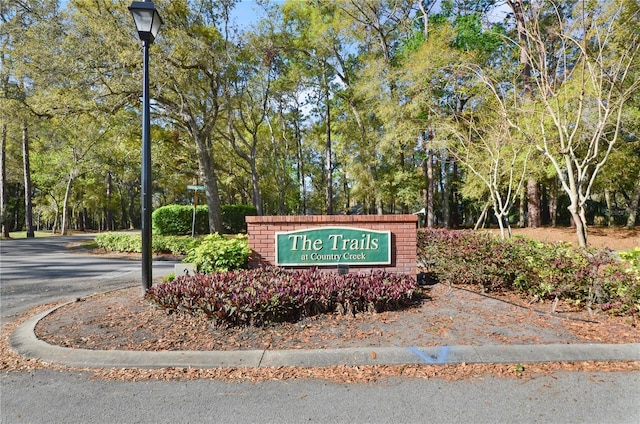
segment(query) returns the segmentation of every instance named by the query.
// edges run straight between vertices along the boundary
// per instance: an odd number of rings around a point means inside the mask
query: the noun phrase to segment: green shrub
[[[628,312],[640,312],[640,247],[636,247],[629,251],[619,253],[620,257],[630,265],[627,271],[628,277],[630,277],[635,281],[631,284],[625,284],[619,282],[626,280],[622,278],[615,279],[612,287],[616,292],[621,300],[618,303],[612,302],[605,306],[610,308],[615,312],[625,313]]]
[[[195,248],[190,250],[184,260],[186,262],[195,264],[199,273],[205,273],[220,272],[246,268],[248,264],[248,258],[251,252],[248,246],[248,239],[246,235],[238,235],[232,238],[228,238],[216,233],[205,236],[200,245]]]
[[[187,205],[168,205],[155,209],[152,215],[152,229],[154,234],[165,235],[188,235],[192,233],[193,217],[193,206]],[[221,218],[224,231],[225,234],[233,234],[246,233],[247,229],[245,218],[247,216],[254,216],[258,213],[254,206],[246,205],[223,205],[221,208]],[[208,212],[208,208],[205,204],[196,207],[195,234],[209,234]]]
[[[95,238],[95,242],[97,246],[106,250],[115,252],[132,253],[140,253],[142,250],[142,241],[141,234],[137,233],[127,233],[109,232],[98,234]],[[185,255],[200,243],[198,239],[187,236],[156,236],[152,236],[152,251],[155,253],[160,253],[180,255]]]
[[[555,296],[562,293],[564,297],[580,297],[571,295],[581,284],[580,279],[584,280],[582,272],[589,267],[588,256],[568,243],[543,243],[521,237],[503,242],[503,249],[509,249],[512,253],[513,261],[509,264],[504,264],[513,270],[514,280],[512,284],[517,289],[542,299]]]
[[[620,251],[619,255],[622,259],[628,262],[631,266],[631,270],[640,276],[640,247],[636,247],[629,251],[621,252]]]
[[[253,216],[257,215],[257,210],[254,206],[248,205],[223,205],[221,209],[221,215],[224,232],[228,234],[232,234],[247,233],[246,216]]]
[[[108,251],[131,253],[140,253],[142,248],[141,235],[139,234],[111,232],[98,234],[95,238],[95,241],[98,246]]]
[[[159,253],[170,253],[176,255],[186,255],[193,249],[200,245],[200,239],[189,236],[162,236],[154,235],[152,238],[152,247],[154,252]]]
[[[470,231],[452,231],[441,229],[426,229],[418,232],[418,261],[424,265],[427,272],[436,276],[439,281],[448,283],[471,284],[478,284],[483,286],[487,289],[498,289],[511,279],[509,268],[504,266],[511,261],[510,252],[502,248],[500,241],[489,234]]]
[[[192,234],[193,218],[193,206],[187,205],[167,205],[154,210],[152,214],[152,230],[154,234],[163,235],[188,235]],[[195,234],[205,234],[209,233],[208,216],[208,209],[205,205],[196,207],[196,211]]]

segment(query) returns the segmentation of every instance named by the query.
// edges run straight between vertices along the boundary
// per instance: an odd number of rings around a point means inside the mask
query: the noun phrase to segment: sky
[[[235,19],[237,19],[237,23],[241,26],[250,25],[258,21],[265,16],[264,12],[260,6],[258,6],[255,0],[241,0],[236,6],[232,14]],[[274,4],[280,4],[284,3],[284,0],[270,0]]]
[[[242,27],[254,24],[264,17],[264,13],[261,7],[258,5],[256,0],[240,0],[236,6],[232,13],[233,19]],[[508,10],[508,6],[505,4],[498,8],[494,13],[496,21],[500,20],[504,17],[504,13]],[[283,4],[286,0],[270,0],[274,4]],[[65,7],[69,0],[61,0],[60,2],[62,7]]]
[[[261,9],[254,0],[241,0],[236,6],[232,14],[238,19],[239,19],[239,23],[243,23],[243,21],[250,22],[258,20],[263,14]]]
[[[262,13],[261,9],[257,4],[256,0],[240,0],[236,6],[233,13],[234,18],[237,19],[238,25],[249,25],[258,21],[262,17],[264,17],[264,13]],[[65,8],[69,0],[60,0],[61,7]],[[282,4],[286,0],[271,0],[272,3],[277,4]],[[159,10],[159,11],[162,16],[161,10]]]

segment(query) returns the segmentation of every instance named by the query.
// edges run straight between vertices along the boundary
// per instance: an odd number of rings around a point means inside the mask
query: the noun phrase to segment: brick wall
[[[246,216],[249,246],[253,250],[250,259],[250,266],[255,267],[271,265],[275,264],[275,246],[276,240],[275,233],[328,226],[341,226],[391,232],[391,265],[380,265],[350,266],[350,272],[366,272],[373,269],[382,269],[390,272],[417,275],[416,258],[417,215],[315,215],[311,216]],[[327,266],[319,268],[336,269],[338,266]]]

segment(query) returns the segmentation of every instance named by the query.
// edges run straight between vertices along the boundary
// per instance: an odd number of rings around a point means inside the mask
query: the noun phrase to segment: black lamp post
[[[149,68],[149,48],[156,36],[160,27],[163,22],[152,0],[142,2],[133,2],[129,8],[135,22],[139,36],[144,45],[143,74],[143,98],[142,129],[142,170],[141,174],[142,222],[141,226],[142,238],[142,282],[144,292],[152,286],[152,252],[151,248],[152,242],[151,218],[152,198],[150,132]]]

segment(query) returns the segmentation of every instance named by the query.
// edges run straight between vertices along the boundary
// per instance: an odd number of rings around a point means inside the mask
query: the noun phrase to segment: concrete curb
[[[235,351],[132,351],[75,349],[51,345],[37,338],[35,334],[35,327],[39,321],[63,305],[59,305],[30,318],[15,330],[9,339],[10,346],[22,356],[44,362],[83,368],[155,368],[178,367],[207,368],[232,367],[277,367],[281,366],[308,367],[376,365],[428,364],[435,365],[469,363],[518,363],[600,361],[640,361],[640,343],[624,344],[580,344],[449,346],[407,347],[374,347],[308,350],[257,350]]]

